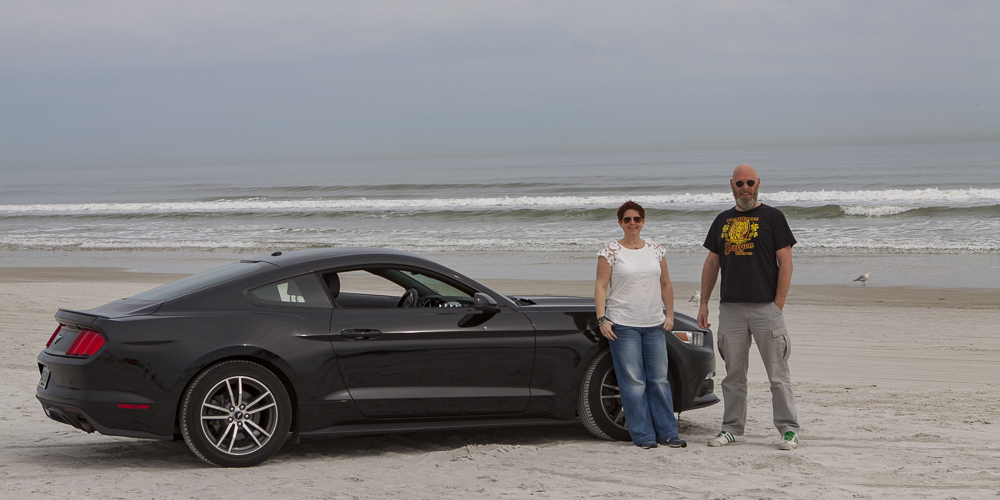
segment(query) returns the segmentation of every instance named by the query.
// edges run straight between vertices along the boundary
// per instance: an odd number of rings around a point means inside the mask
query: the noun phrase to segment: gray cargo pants
[[[747,377],[750,347],[752,342],[756,342],[770,383],[774,424],[780,434],[790,431],[798,433],[799,427],[788,363],[791,346],[781,310],[773,303],[735,303],[725,302],[720,304],[718,336],[718,350],[725,363],[726,375],[721,384],[724,402],[724,412],[722,429],[740,437],[744,434],[747,410]]]

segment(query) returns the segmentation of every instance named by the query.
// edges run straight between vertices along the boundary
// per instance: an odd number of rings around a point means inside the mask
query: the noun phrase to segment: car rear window
[[[220,283],[253,273],[265,267],[272,267],[272,264],[257,262],[238,262],[215,268],[192,275],[133,296],[134,299],[156,301],[167,300]]]
[[[329,298],[314,274],[308,274],[272,283],[250,290],[249,294],[256,300],[265,304],[298,306],[305,307],[319,307],[328,308],[332,307]]]

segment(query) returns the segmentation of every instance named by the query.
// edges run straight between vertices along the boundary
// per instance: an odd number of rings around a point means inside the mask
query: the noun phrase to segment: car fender
[[[284,384],[294,407],[297,405],[298,397],[294,382],[301,376],[291,363],[274,353],[259,346],[242,345],[240,346],[227,346],[208,353],[194,360],[180,375],[174,392],[175,398],[175,406],[179,407],[180,399],[197,375],[210,366],[227,360],[240,359],[256,362],[272,371]]]

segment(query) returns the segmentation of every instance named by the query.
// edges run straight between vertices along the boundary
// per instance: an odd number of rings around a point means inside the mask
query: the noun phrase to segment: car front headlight
[[[695,346],[704,346],[704,333],[699,331],[671,331],[678,339],[687,344]]]

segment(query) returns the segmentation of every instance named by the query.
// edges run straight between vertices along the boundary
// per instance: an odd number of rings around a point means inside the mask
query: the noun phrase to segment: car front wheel
[[[243,360],[231,360],[211,366],[197,376],[184,394],[180,409],[180,424],[182,435],[192,451],[206,462],[223,467],[247,467],[262,463],[278,451],[287,437],[291,421],[291,404],[285,387],[273,373],[259,364]]]
[[[582,421],[587,429],[596,437],[608,440],[625,441],[630,439],[624,414],[619,387],[615,376],[613,363],[610,351],[606,350],[598,354],[590,364],[585,373],[580,394],[578,412]]]

